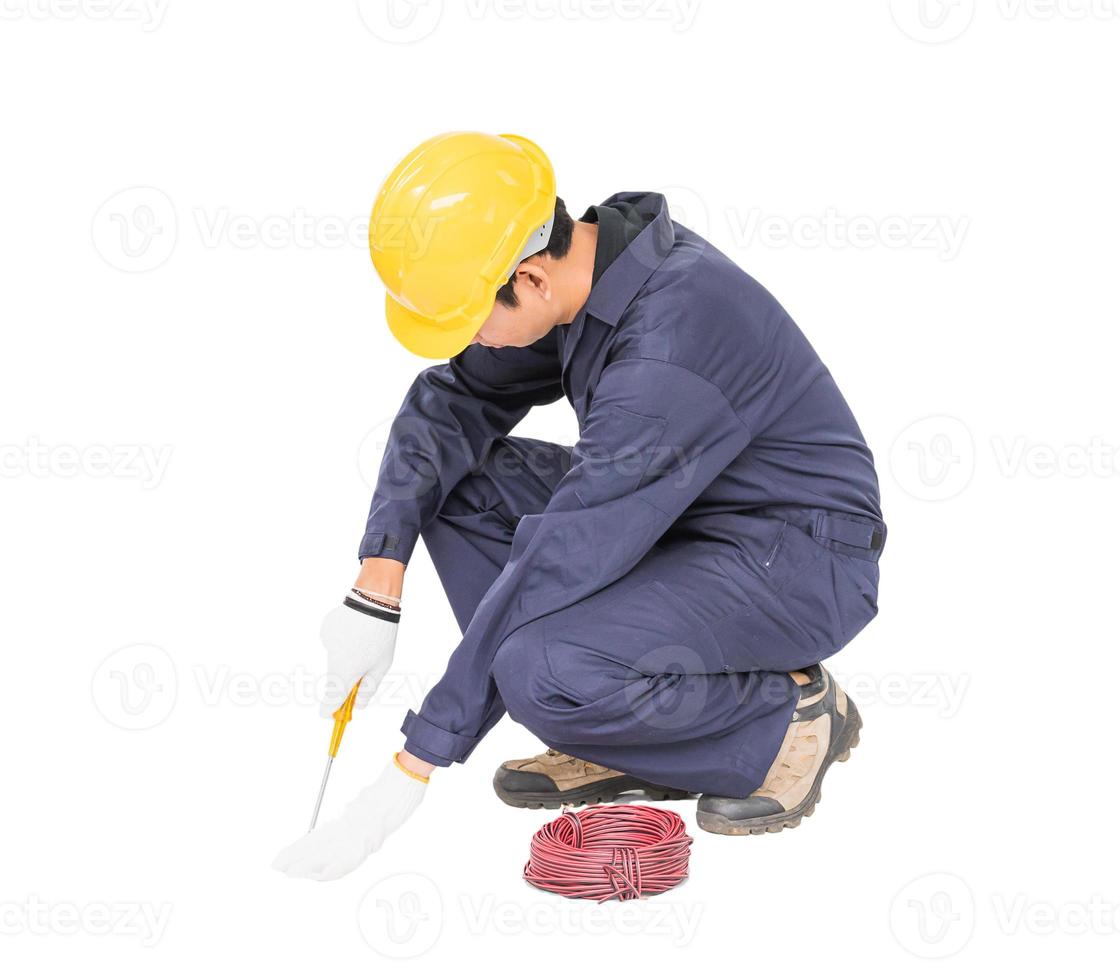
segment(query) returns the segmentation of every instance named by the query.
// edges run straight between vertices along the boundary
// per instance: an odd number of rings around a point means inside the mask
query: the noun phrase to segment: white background
[[[397,956],[419,977],[470,971],[552,976],[627,967],[767,975],[811,971],[890,975],[1098,972],[1118,946],[1114,690],[1118,468],[1116,72],[1120,17],[1108,0],[982,3],[574,0],[399,4],[393,21],[379,3],[4,0],[0,22],[0,274],[2,281],[0,592],[3,614],[0,971],[16,977],[382,974]],[[877,620],[831,664],[860,706],[867,727],[851,762],[830,772],[818,812],[798,829],[756,840],[710,836],[696,829],[690,881],[653,901],[596,907],[536,892],[519,879],[531,835],[547,815],[500,806],[488,783],[501,760],[539,751],[537,740],[506,719],[463,766],[436,773],[422,811],[358,872],[333,885],[289,880],[268,869],[274,853],[306,827],[330,731],[312,706],[320,619],[350,583],[382,435],[420,361],[391,343],[363,238],[378,182],[414,143],[449,128],[525,133],[546,148],[573,212],[620,190],[664,189],[678,217],[728,252],[786,304],[836,376],[877,458],[889,531]],[[326,799],[329,813],[370,781],[399,743],[398,723],[438,675],[458,633],[423,550],[410,568],[396,669],[380,702],[351,725]],[[571,442],[575,426],[564,403],[534,414],[520,432]]]

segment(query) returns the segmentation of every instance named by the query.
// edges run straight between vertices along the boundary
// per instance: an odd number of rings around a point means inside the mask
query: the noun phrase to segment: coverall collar
[[[611,196],[601,205],[606,207],[622,203],[632,204],[642,212],[652,215],[652,219],[623,252],[612,262],[592,289],[582,312],[572,324],[582,326],[583,311],[608,325],[616,326],[640,289],[666,258],[675,240],[675,236],[667,202],[663,195],[651,192],[623,192]]]

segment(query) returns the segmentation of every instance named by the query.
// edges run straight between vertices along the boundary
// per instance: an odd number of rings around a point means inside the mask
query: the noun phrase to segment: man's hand
[[[321,639],[327,653],[327,682],[320,705],[320,714],[326,718],[339,708],[353,686],[360,678],[364,678],[356,700],[356,707],[366,707],[392,663],[400,614],[399,609],[364,598],[352,591],[341,606],[329,612],[322,624]]]
[[[338,818],[323,824],[279,853],[272,866],[290,876],[333,881],[358,867],[367,856],[378,850],[386,838],[403,824],[419,805],[425,794],[427,779],[403,769],[395,756],[380,778],[349,804]]]

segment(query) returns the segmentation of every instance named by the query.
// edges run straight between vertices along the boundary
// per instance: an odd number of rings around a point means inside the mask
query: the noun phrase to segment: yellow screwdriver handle
[[[359,688],[361,684],[361,679],[358,680],[341,706],[333,713],[334,725],[329,750],[329,755],[332,759],[336,756],[342,740],[343,733],[353,714],[353,710]]]

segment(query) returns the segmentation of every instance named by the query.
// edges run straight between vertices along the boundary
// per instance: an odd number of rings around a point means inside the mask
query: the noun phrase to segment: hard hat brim
[[[492,305],[470,316],[463,316],[453,323],[445,321],[437,323],[408,309],[387,294],[385,309],[388,325],[394,337],[409,351],[421,357],[437,360],[446,360],[460,353],[468,346],[491,311]]]

